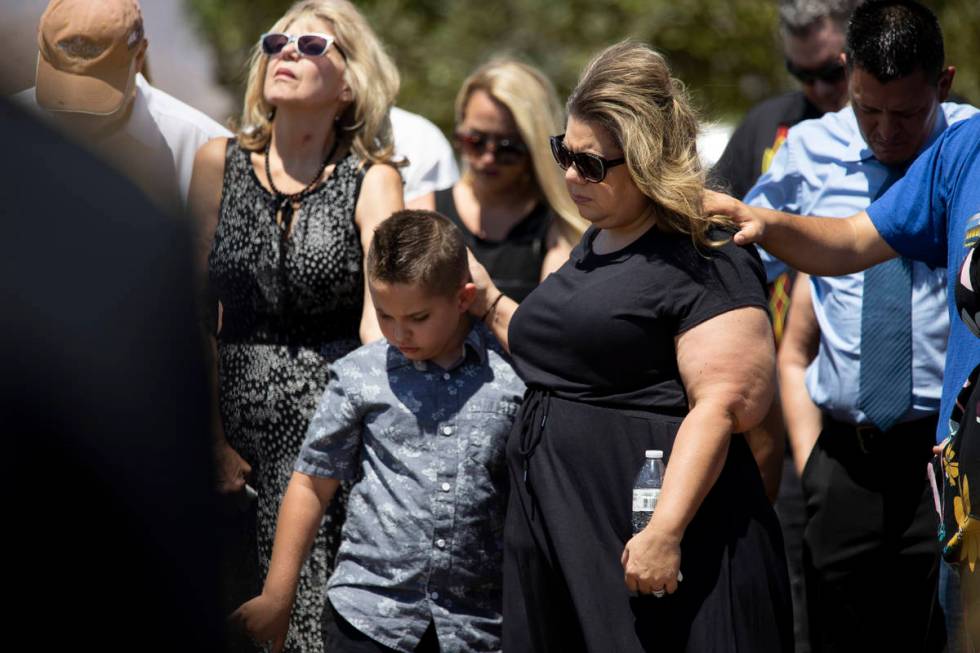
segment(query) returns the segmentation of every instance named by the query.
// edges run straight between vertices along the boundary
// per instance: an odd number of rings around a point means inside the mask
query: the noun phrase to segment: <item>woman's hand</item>
[[[481,319],[486,313],[490,305],[499,294],[500,292],[495,286],[485,267],[479,263],[471,251],[467,249],[468,262],[470,275],[477,291],[474,300],[469,309],[469,313]]]
[[[271,642],[273,653],[277,653],[283,650],[286,636],[288,629],[291,606],[289,601],[276,598],[263,593],[240,606],[229,618],[230,622],[241,629],[257,643],[262,644]]]
[[[496,287],[484,266],[477,261],[470,250],[467,251],[470,275],[476,290],[475,297],[469,308],[469,313],[486,324],[505,351],[510,352],[509,343],[509,326],[511,318],[518,306],[514,300],[506,296]]]
[[[218,492],[222,494],[233,494],[244,490],[246,480],[251,472],[251,467],[224,439],[215,444],[214,451],[217,473]]]
[[[649,526],[628,541],[622,553],[621,560],[625,574],[625,580],[628,590],[642,594],[654,594],[662,597],[661,591],[671,595],[677,590],[680,573],[680,562],[681,558],[680,539],[661,530]]]

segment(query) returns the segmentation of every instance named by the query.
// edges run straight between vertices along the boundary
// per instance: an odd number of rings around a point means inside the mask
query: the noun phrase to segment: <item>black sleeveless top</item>
[[[352,153],[339,160],[329,177],[305,197],[294,215],[292,232],[285,239],[276,221],[272,195],[258,182],[249,154],[233,138],[228,142],[219,218],[209,258],[209,281],[223,308],[223,324],[219,339],[226,342],[317,347],[336,340],[357,338],[363,303],[362,247],[354,214],[364,170]]]
[[[465,242],[479,262],[485,267],[499,290],[519,303],[538,285],[541,277],[541,270],[547,250],[546,243],[547,234],[554,218],[549,206],[543,201],[538,203],[531,212],[513,227],[503,241],[491,241],[477,237],[465,226],[460,218],[452,196],[452,188],[436,191],[436,210],[450,219],[463,233]]]

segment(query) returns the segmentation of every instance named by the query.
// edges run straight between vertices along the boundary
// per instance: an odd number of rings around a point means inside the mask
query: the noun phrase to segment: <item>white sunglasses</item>
[[[264,53],[271,56],[279,53],[289,44],[295,42],[297,51],[302,55],[311,57],[324,56],[336,40],[334,36],[321,33],[311,33],[296,35],[275,32],[261,34],[260,44]]]

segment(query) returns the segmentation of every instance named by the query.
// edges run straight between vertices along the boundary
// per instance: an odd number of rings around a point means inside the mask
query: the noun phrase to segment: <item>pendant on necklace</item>
[[[290,198],[286,197],[279,202],[278,210],[279,224],[282,229],[287,233],[290,231],[295,212],[297,208],[294,203]]]

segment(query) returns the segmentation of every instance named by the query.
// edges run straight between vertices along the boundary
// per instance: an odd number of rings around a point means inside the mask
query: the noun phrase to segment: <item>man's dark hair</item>
[[[872,75],[880,82],[884,83],[913,74],[917,70],[922,70],[931,83],[936,83],[941,73],[944,61],[944,48],[941,28],[935,15],[930,9],[913,0],[869,0],[855,10],[848,27],[845,49],[849,70],[858,67]]]
[[[386,283],[417,284],[428,292],[445,295],[453,294],[468,278],[467,252],[461,232],[448,218],[436,212],[423,210],[403,210],[395,213],[377,227],[367,258],[368,278]]]
[[[847,21],[855,7],[862,0],[779,0],[779,22],[780,28],[784,35],[788,34],[799,37],[804,37],[819,26],[824,19],[830,19],[842,33],[846,30]]]

